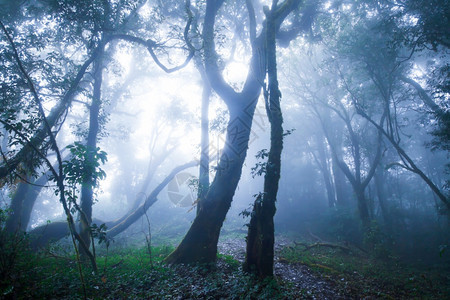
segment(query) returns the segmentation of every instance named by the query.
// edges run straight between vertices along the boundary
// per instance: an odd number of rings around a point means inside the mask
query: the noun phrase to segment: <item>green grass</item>
[[[318,247],[305,250],[304,245],[295,245],[283,248],[281,255],[281,260],[290,263],[299,263],[309,266],[315,273],[335,282],[338,288],[342,290],[344,294],[357,296],[358,298],[375,297],[398,299],[398,298],[445,299],[450,296],[450,267],[447,262],[440,265],[424,267],[404,264],[396,258],[378,259],[359,251],[346,252],[338,249]]]
[[[146,247],[138,248],[122,248],[111,250],[106,260],[106,251],[101,251],[97,258],[99,274],[93,275],[88,263],[83,268],[83,273],[88,299],[124,299],[149,298],[166,299],[189,298],[216,299],[220,298],[235,299],[281,299],[292,298],[292,292],[287,284],[272,279],[261,282],[243,272],[239,262],[229,255],[218,255],[217,265],[168,266],[163,263],[163,259],[174,249],[170,246],[152,247],[152,264]],[[83,299],[83,290],[74,255],[60,249],[51,249],[52,253],[28,254],[30,264],[18,272],[22,277],[19,284],[9,289],[4,289],[1,298],[38,299]]]
[[[200,299],[295,299],[308,298],[307,292],[296,287],[294,283],[287,282],[277,278],[260,281],[242,271],[241,263],[230,255],[218,254],[217,265],[183,265],[169,266],[163,263],[164,258],[174,250],[173,246],[153,246],[151,260],[146,246],[139,247],[113,244],[108,254],[104,248],[97,249],[98,275],[94,275],[88,262],[82,267],[87,297],[91,299],[134,299],[145,298],[168,299],[187,298]],[[339,294],[356,298],[386,298],[403,299],[407,298],[444,299],[450,295],[450,272],[447,265],[426,268],[404,264],[394,258],[381,260],[360,251],[346,252],[339,249],[319,247],[306,250],[301,244],[283,248],[280,258],[283,263],[308,265],[319,278],[324,277]],[[39,254],[21,250],[13,267],[7,277],[10,281],[1,281],[0,298],[35,299],[82,299],[84,295],[75,257],[71,248],[62,246],[52,248]]]

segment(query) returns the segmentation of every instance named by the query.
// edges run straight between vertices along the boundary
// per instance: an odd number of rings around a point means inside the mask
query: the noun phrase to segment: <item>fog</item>
[[[52,241],[71,248],[71,238],[84,255],[93,249],[95,227],[104,224],[103,233],[111,242],[110,249],[128,247],[169,246],[175,249],[165,261],[171,264],[214,261],[219,248],[231,241],[240,241],[236,250],[245,253],[244,271],[255,265],[258,277],[273,273],[274,248],[304,242],[358,249],[379,259],[393,259],[410,264],[449,265],[450,220],[449,215],[449,48],[447,4],[438,0],[434,10],[420,1],[404,2],[280,1],[233,1],[122,1],[94,1],[87,3],[52,1],[21,1],[1,4],[2,37],[0,41],[1,119],[1,180],[0,203],[7,216],[1,225],[7,232],[28,232],[33,252],[50,246]],[[269,253],[270,269],[251,260],[258,246]],[[253,233],[264,246],[251,245]]]

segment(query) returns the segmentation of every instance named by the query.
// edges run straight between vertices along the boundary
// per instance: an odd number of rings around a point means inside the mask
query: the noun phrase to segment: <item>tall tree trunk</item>
[[[333,185],[330,169],[327,156],[326,149],[326,145],[323,136],[316,135],[317,149],[319,158],[315,157],[318,165],[320,169],[323,176],[324,181],[327,194],[328,206],[331,208],[335,207],[336,202],[335,195],[335,191]]]
[[[10,209],[10,213],[7,220],[5,225],[7,231],[11,233],[15,233],[19,231],[24,227],[21,217],[25,198],[28,193],[30,188],[30,184],[21,181],[18,185],[16,190],[12,197],[9,209]],[[32,180],[28,175],[26,180]]]
[[[339,208],[344,208],[348,206],[347,192],[346,185],[345,176],[338,166],[336,162],[336,158],[332,156],[332,165],[333,177],[334,185],[336,196],[336,206]]]
[[[380,207],[382,215],[387,231],[387,232],[391,233],[392,231],[392,224],[391,222],[389,210],[387,206],[386,192],[384,180],[383,171],[380,166],[379,166],[376,171],[374,177],[377,195],[378,200]]]
[[[281,165],[281,154],[283,146],[283,130],[282,125],[283,121],[280,103],[281,94],[279,90],[277,76],[276,49],[276,43],[275,39],[276,35],[275,20],[276,2],[274,0],[271,11],[266,13],[267,27],[266,39],[267,51],[267,67],[269,86],[269,98],[267,111],[269,112],[269,119],[271,126],[271,144],[266,169],[264,184],[264,193],[255,200],[248,230],[246,257],[244,265],[244,270],[255,273],[260,278],[268,277],[273,275],[274,241],[274,223],[273,218],[276,211],[276,198],[279,184]]]
[[[256,97],[241,109],[231,112],[228,125],[225,145],[217,168],[216,175],[211,185],[198,213],[185,237],[175,251],[166,258],[166,262],[174,263],[211,262],[215,261],[217,253],[217,245],[221,227],[229,209],[238,183],[242,172],[242,168],[247,152],[251,126],[254,112],[257,101]]]
[[[203,30],[204,69],[211,86],[225,102],[231,115],[227,127],[225,144],[219,161],[214,179],[206,195],[188,232],[178,247],[166,259],[167,263],[213,262],[216,260],[218,239],[223,222],[229,209],[242,172],[242,168],[247,152],[253,117],[265,72],[260,62],[264,53],[262,39],[255,40],[254,32],[255,26],[253,17],[251,22],[252,51],[251,66],[243,90],[239,93],[225,82],[218,65],[218,56],[215,50],[214,35],[214,26],[217,13],[224,1],[207,1]]]
[[[91,232],[90,228],[92,221],[93,189],[95,188],[97,179],[95,177],[94,172],[96,171],[94,166],[95,160],[95,154],[97,150],[97,137],[99,130],[99,117],[101,102],[102,70],[103,70],[102,61],[102,56],[101,54],[94,64],[94,78],[92,102],[90,108],[89,130],[86,145],[87,153],[85,163],[85,179],[81,186],[80,215],[80,236],[88,248],[90,247],[91,237]],[[79,250],[84,250],[81,246]]]
[[[6,223],[6,230],[12,233],[18,231],[26,231],[29,224],[33,207],[40,192],[44,186],[48,181],[48,179],[51,173],[47,172],[34,181],[32,177],[27,177],[27,181],[32,181],[32,185],[26,182],[20,182],[16,191],[13,196],[11,200],[11,214]]]
[[[365,193],[365,189],[362,185],[354,186],[354,190],[356,195],[358,207],[358,210],[363,227],[366,231],[370,226],[371,219],[370,217],[367,198],[366,199]]]

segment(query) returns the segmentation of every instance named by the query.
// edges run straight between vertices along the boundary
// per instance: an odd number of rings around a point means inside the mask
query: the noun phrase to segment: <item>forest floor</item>
[[[375,258],[367,254],[361,249],[322,241],[310,242],[297,242],[293,239],[283,236],[276,236],[274,274],[279,281],[288,282],[295,295],[311,299],[450,299],[450,265],[448,260],[442,265],[422,266],[403,263],[397,258],[392,257],[385,259]],[[230,255],[241,263],[245,257],[245,243],[243,239],[230,239],[222,241],[219,245],[219,252]]]
[[[38,254],[27,254],[19,255],[15,271],[8,274],[9,281],[0,281],[0,299],[83,299],[85,294],[87,299],[450,299],[450,272],[448,263],[426,268],[419,268],[404,264],[393,258],[386,260],[375,259],[358,250],[347,251],[347,246],[339,247],[320,245],[283,236],[276,236],[276,253],[274,269],[275,276],[262,282],[242,272],[242,265],[245,255],[245,240],[242,233],[227,235],[220,240],[217,265],[185,265],[169,266],[163,263],[163,259],[173,250],[174,246],[152,246],[150,255],[147,246],[136,247],[125,244],[113,243],[108,252],[101,248],[97,249],[98,275],[94,275],[88,264],[84,266],[83,277],[81,281],[77,262],[69,245],[53,246]]]
[[[310,268],[303,264],[295,263],[290,263],[284,259],[280,259],[280,255],[283,249],[292,243],[289,239],[282,237],[278,237],[275,247],[274,276],[280,281],[289,283],[289,287],[299,296],[315,299],[342,299],[347,298],[339,290],[334,282],[318,274],[314,274]],[[241,263],[245,260],[245,243],[244,239],[229,239],[220,242],[218,246],[220,253],[231,256]]]

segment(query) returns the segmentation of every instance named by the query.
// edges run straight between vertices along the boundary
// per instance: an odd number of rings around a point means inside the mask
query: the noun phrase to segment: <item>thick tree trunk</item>
[[[241,175],[243,165],[247,152],[253,116],[257,101],[257,96],[239,109],[231,112],[227,130],[226,140],[214,180],[211,185],[198,213],[188,232],[176,250],[166,258],[166,262],[171,264],[175,263],[212,262],[216,261],[218,239],[223,222],[229,209],[238,183]]]
[[[6,223],[6,230],[11,233],[19,231],[26,231],[29,224],[30,219],[34,204],[40,192],[43,187],[48,181],[48,177],[50,176],[50,172],[47,172],[40,177],[31,184],[24,182],[20,182],[16,191],[11,201],[10,210],[11,208],[11,214]],[[27,180],[31,181],[34,179],[28,176]]]
[[[358,210],[360,217],[364,230],[367,230],[370,226],[371,219],[370,217],[367,200],[365,196],[365,188],[361,186],[355,186],[354,189],[356,196],[358,206]]]
[[[23,222],[21,217],[25,198],[29,191],[30,185],[24,182],[20,182],[18,185],[16,190],[11,200],[10,208],[10,213],[8,218],[6,222],[6,230],[11,233],[15,233],[22,230],[21,229],[25,226],[21,223]],[[32,178],[27,177],[28,180]]]
[[[226,142],[219,163],[215,177],[192,225],[185,237],[176,250],[166,258],[167,263],[214,262],[216,258],[217,246],[220,230],[230,205],[242,172],[242,167],[246,156],[254,111],[264,79],[266,58],[264,28],[260,35],[256,37],[256,19],[252,1],[246,1],[249,17],[249,36],[252,50],[249,71],[241,92],[237,92],[225,81],[218,63],[218,55],[215,50],[214,36],[215,34],[214,27],[217,14],[224,1],[207,0],[202,34],[205,71],[212,88],[225,102],[230,113],[230,119],[227,129]],[[284,1],[277,13],[275,28],[278,29],[289,13],[298,7],[299,1]]]
[[[214,36],[214,26],[217,13],[223,1],[210,1],[206,2],[206,10],[203,29],[203,41],[205,73],[211,86],[225,102],[231,115],[227,127],[225,144],[217,168],[215,177],[205,197],[189,230],[177,249],[166,258],[166,262],[173,263],[215,262],[217,253],[217,245],[221,227],[229,209],[242,172],[242,168],[247,152],[253,116],[261,88],[261,84],[264,77],[264,68],[261,64],[263,54],[263,39],[255,39],[254,32],[255,28],[254,19],[251,17],[251,35],[252,51],[251,66],[243,90],[239,93],[225,82],[218,64],[218,56],[215,51]]]
[[[44,247],[50,243],[55,242],[65,237],[69,236],[70,232],[68,223],[65,221],[57,221],[59,222],[54,222],[43,225],[31,230],[28,234],[30,237],[30,244],[33,249],[38,250]]]

